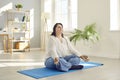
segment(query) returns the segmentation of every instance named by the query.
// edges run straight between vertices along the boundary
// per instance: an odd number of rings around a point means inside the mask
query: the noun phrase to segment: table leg
[[[6,40],[4,35],[3,37],[3,43],[4,51],[6,54]]]

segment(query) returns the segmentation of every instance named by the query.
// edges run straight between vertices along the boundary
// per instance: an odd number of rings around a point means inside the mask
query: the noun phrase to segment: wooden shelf
[[[11,40],[14,42],[28,42],[30,40]]]
[[[20,31],[15,30],[17,31],[13,31],[13,33],[28,33],[26,32],[30,30]]]
[[[20,10],[21,11],[15,10],[8,10],[9,13],[28,13],[26,12],[30,13],[29,12],[27,9],[26,11]]]
[[[23,49],[13,49],[11,50],[16,52],[19,51],[23,51]]]
[[[12,24],[26,24],[28,22],[17,21],[19,22],[10,20],[8,22]]]
[[[21,51],[26,49],[27,48],[28,48],[30,52],[30,19],[29,21],[30,17],[30,11],[25,11],[19,10],[21,11],[13,10],[8,10],[7,13],[7,20],[8,18],[7,22],[8,20],[7,24],[9,28],[9,31],[11,35],[11,39],[8,40],[10,40],[11,50],[12,51]]]

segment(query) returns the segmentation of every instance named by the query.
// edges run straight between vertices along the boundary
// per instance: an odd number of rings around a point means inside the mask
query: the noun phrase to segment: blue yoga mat
[[[70,70],[67,72],[61,72],[57,70],[50,69],[43,67],[45,68],[38,68],[25,70],[19,71],[18,72],[25,75],[38,79],[41,78],[50,77],[48,76],[53,76],[65,73],[73,72],[74,71],[78,71],[76,70]],[[80,64],[84,65],[84,68],[81,70],[91,68],[103,65],[103,64],[92,62],[81,62]]]

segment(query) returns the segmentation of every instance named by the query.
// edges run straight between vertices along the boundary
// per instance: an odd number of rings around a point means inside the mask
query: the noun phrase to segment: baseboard
[[[45,51],[45,49],[39,48],[30,48],[31,52],[32,50],[36,50]]]
[[[42,50],[39,48],[30,48],[31,52],[33,50]]]

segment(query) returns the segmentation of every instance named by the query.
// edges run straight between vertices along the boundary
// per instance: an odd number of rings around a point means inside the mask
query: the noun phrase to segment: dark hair
[[[56,23],[53,28],[53,33],[52,31],[51,35],[56,37],[56,29],[57,25],[61,25],[63,27],[62,23]],[[62,32],[62,37],[64,37],[63,33]]]

